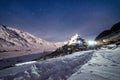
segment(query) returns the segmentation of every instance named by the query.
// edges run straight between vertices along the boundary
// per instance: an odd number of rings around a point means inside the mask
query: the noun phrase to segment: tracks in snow
[[[15,67],[11,68],[9,68],[8,70],[6,70],[0,71],[0,76],[2,73],[2,72],[6,71],[7,73],[6,75],[2,75],[0,79],[10,80],[11,78],[11,80],[15,79],[19,79],[19,78],[27,80],[34,80],[32,79],[37,80],[66,80],[68,78],[74,73],[82,66],[90,60],[92,56],[93,52],[94,51],[87,51],[83,52],[77,52],[73,54],[60,57],[56,58],[52,58],[44,61],[35,63],[36,64],[29,65],[25,65],[14,68]],[[12,74],[11,72],[8,72],[11,71],[11,70],[10,70],[9,69],[11,69],[12,69],[12,71]]]

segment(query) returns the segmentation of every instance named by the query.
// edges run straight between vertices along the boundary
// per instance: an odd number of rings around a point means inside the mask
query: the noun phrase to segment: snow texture
[[[82,51],[78,52],[68,55],[55,58],[47,59],[49,60],[35,62],[31,63],[18,65],[15,67],[13,67],[3,70],[0,71],[0,80],[120,80],[120,47],[119,47],[115,49],[104,49],[98,50]]]
[[[68,80],[81,80],[79,79],[84,80],[120,80],[120,48],[119,48],[112,50],[108,50],[107,49],[105,50],[94,51],[96,52],[94,53],[92,59],[87,63],[81,67],[78,71],[71,76]]]
[[[93,51],[86,51],[84,52],[77,52],[73,54],[61,57],[49,59],[41,62],[39,62],[32,64],[26,64],[19,66],[3,70],[0,71],[0,76],[2,80],[24,80],[22,79],[29,80],[66,80],[69,76],[75,72],[84,64],[92,57]]]

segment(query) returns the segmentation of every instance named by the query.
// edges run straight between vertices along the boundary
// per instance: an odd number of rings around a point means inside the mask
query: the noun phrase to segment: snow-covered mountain
[[[44,60],[50,58],[61,56],[62,56],[74,53],[75,52],[80,51],[87,50],[87,44],[85,40],[81,38],[78,34],[73,35],[62,47],[60,47],[50,54],[47,55],[39,58],[35,60]]]
[[[64,56],[56,57],[58,58],[53,58],[42,61],[35,61],[19,64],[16,65],[16,67],[8,68],[9,69],[0,70],[0,80],[120,80],[120,47],[116,48],[110,49],[105,48],[98,50],[93,50],[85,51],[75,52],[75,53]]]
[[[19,30],[15,28],[8,27],[3,25],[0,25],[0,51],[7,51],[11,50],[15,51],[20,50],[31,50],[38,49],[40,51],[44,51],[55,50],[57,48],[62,46],[62,43],[52,43],[37,37],[34,37],[36,36],[30,34],[30,33]]]
[[[81,38],[78,34],[76,34],[70,38],[67,43],[67,45],[71,45],[82,44],[86,41],[85,40]]]

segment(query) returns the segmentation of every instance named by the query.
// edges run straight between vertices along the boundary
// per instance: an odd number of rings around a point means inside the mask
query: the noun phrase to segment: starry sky
[[[102,31],[106,29],[108,29],[112,27],[112,25],[120,21],[120,0],[0,0],[0,24],[9,26],[17,28],[30,33],[36,36],[52,42],[64,41],[68,40],[71,36],[77,33],[78,34],[83,38],[88,39],[93,39]]]

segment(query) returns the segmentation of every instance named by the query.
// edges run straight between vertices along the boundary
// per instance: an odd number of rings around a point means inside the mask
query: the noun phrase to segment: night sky
[[[64,41],[68,40],[71,36],[77,33],[78,34],[83,38],[88,39],[93,39],[102,31],[106,29],[108,29],[112,27],[112,25],[120,21],[120,0],[0,0],[0,24],[7,25],[13,27],[15,27],[24,31],[26,31],[34,35],[44,39],[48,41],[56,42],[59,41]]]

